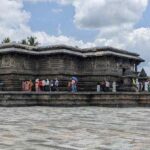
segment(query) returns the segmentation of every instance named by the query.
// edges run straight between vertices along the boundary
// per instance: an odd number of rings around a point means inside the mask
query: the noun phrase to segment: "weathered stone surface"
[[[133,53],[108,47],[104,48],[100,48],[82,49],[65,46],[39,47],[31,47],[15,44],[17,45],[10,44],[6,45],[0,45],[0,81],[4,83],[3,90],[8,91],[21,91],[21,82],[24,80],[35,80],[36,78],[45,79],[47,78],[51,80],[56,78],[56,77],[60,80],[61,84],[60,89],[62,91],[67,89],[67,83],[71,78],[73,76],[77,76],[79,79],[79,91],[94,91],[96,87],[96,83],[103,80],[116,81],[121,82],[125,71],[128,70],[136,73],[135,68],[139,63],[143,61],[138,54]]]
[[[132,107],[139,106],[150,106],[150,93],[105,93],[87,92],[71,93],[65,92],[39,93],[31,92],[33,93],[19,92],[0,92],[0,106],[49,106],[97,106],[116,107],[125,107],[134,106]]]

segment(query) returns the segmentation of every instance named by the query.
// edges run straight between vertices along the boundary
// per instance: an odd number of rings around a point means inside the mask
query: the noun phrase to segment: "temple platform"
[[[0,106],[3,107],[15,107],[20,106],[24,107],[27,106],[59,106],[63,107],[63,106],[67,107],[76,106],[90,106],[119,107],[149,107],[150,105],[150,93],[142,92],[144,93],[128,92],[118,92],[114,93],[110,92],[103,92],[99,93],[95,92],[79,92],[75,93],[63,92],[42,92],[38,93],[34,92],[5,92],[1,91],[0,94]]]

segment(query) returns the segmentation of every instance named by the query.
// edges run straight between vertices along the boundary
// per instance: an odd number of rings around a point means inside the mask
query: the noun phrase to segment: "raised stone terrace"
[[[105,93],[87,92],[70,93],[68,92],[50,92],[52,93],[46,92],[42,92],[38,93],[32,92],[0,92],[0,106],[8,107],[21,106],[63,106],[67,107],[74,106],[96,106],[115,107],[142,107],[140,106],[149,107],[150,105],[150,93],[143,92],[143,93],[128,92],[108,93],[110,92]]]
[[[104,80],[120,82],[124,79],[124,72],[128,71],[133,72],[136,76],[137,72],[137,67],[140,63],[144,61],[138,54],[115,48],[109,47],[98,47],[82,49],[77,47],[73,47],[64,45],[57,45],[41,47],[33,47],[19,44],[15,44],[9,43],[11,44],[4,44],[0,45],[0,81],[4,83],[3,90],[6,91],[21,91],[21,87],[22,81],[27,80],[31,80],[35,81],[36,78],[43,79],[50,79],[48,80],[54,79],[57,77],[60,82],[60,91],[67,91],[67,84],[69,80],[70,80],[72,76],[77,76],[79,80],[78,86],[80,91],[95,91],[97,82]]]

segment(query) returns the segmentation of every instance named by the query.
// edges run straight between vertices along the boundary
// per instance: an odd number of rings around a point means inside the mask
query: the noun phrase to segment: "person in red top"
[[[42,81],[41,79],[39,82],[39,91],[42,91],[43,86]]]

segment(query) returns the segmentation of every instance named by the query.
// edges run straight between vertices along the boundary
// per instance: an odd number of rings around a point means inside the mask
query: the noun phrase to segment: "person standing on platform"
[[[25,81],[22,81],[22,91],[25,91]]]
[[[149,82],[148,85],[148,92],[150,92],[150,80],[147,82]]]
[[[77,88],[78,78],[74,76],[71,78],[71,91],[73,92],[77,92]]]
[[[45,89],[46,85],[46,81],[44,80],[42,80],[42,91],[46,91],[46,87]]]
[[[29,81],[25,81],[25,91],[29,91]]]
[[[97,92],[100,92],[100,84],[101,83],[97,82]]]
[[[109,92],[110,88],[110,82],[109,81],[105,81],[106,87],[106,91]]]
[[[112,86],[112,92],[116,92],[116,83],[117,82],[113,81]]]
[[[42,82],[42,80],[39,80],[39,91],[42,91],[43,87]]]
[[[71,86],[72,92],[77,92],[77,84],[75,80],[72,80],[71,82]]]
[[[75,92],[75,80],[72,80],[71,83],[71,88],[72,90],[70,91]]]
[[[33,85],[33,83],[31,79],[29,82],[29,91],[32,91]]]
[[[45,87],[46,89],[44,90],[49,91],[50,91],[50,84],[49,79],[46,79],[45,83]]]
[[[137,92],[141,91],[140,90],[140,84],[137,78],[136,80],[136,84]]]
[[[56,77],[54,84],[55,86],[55,90],[58,91],[59,91],[59,82],[57,78]]]
[[[104,79],[101,83],[101,89],[104,93],[106,90],[106,85]]]
[[[144,89],[147,93],[148,91],[148,86],[149,82],[147,81],[145,81],[144,85]]]
[[[69,81],[67,86],[67,90],[70,92],[72,88],[71,81]]]
[[[35,91],[38,92],[39,92],[39,79],[36,79],[35,82]]]
[[[136,81],[133,77],[132,82],[132,84],[135,88],[136,86]]]
[[[50,91],[54,91],[54,81],[52,79],[50,82]]]

